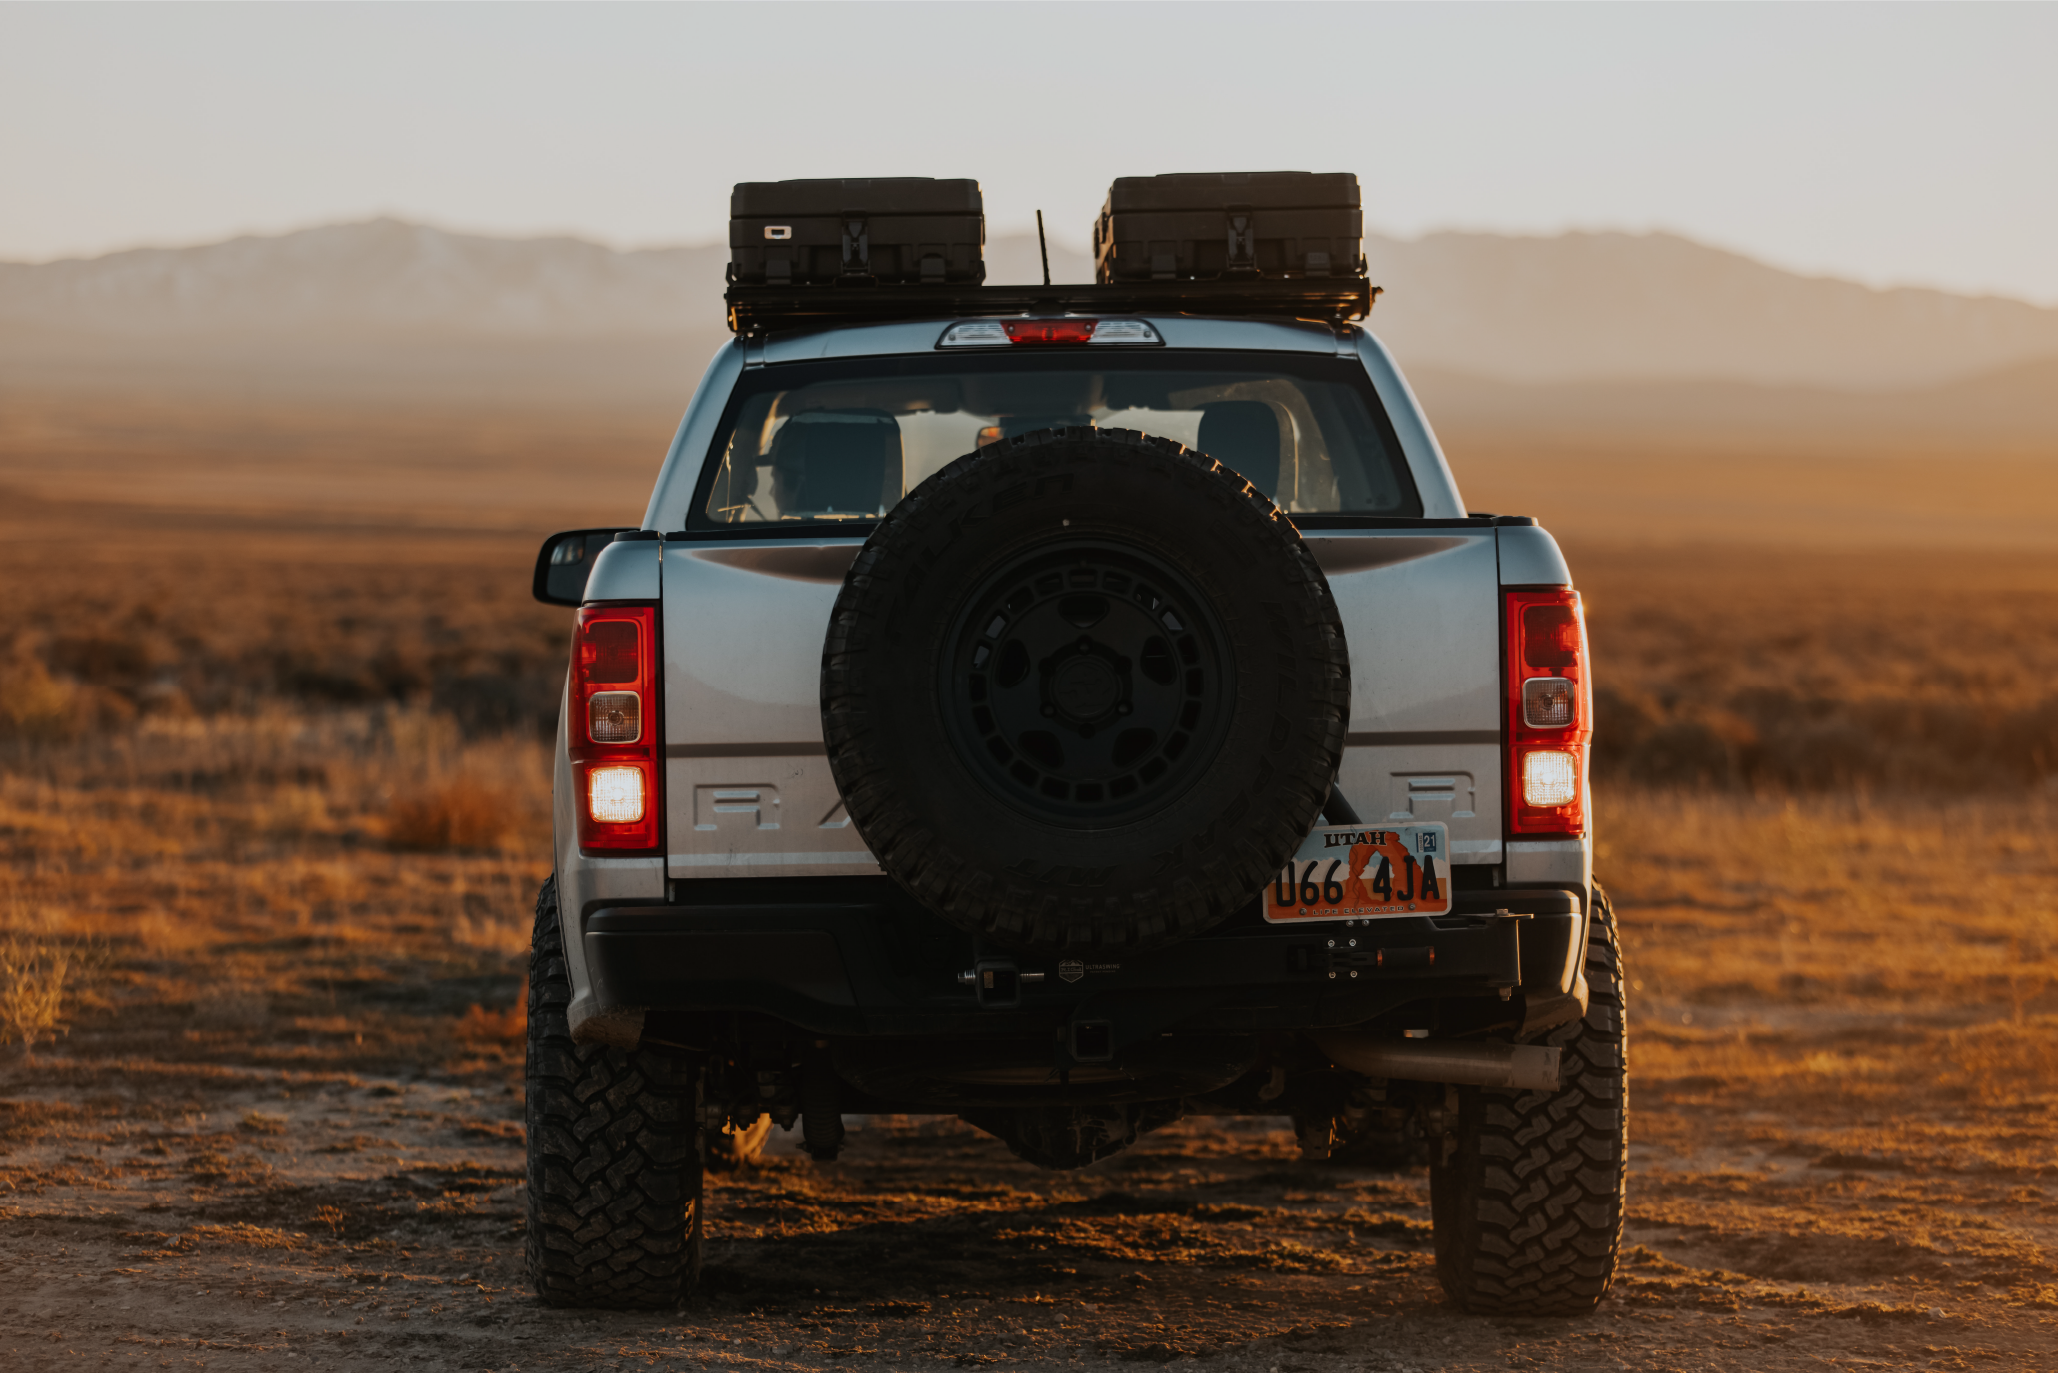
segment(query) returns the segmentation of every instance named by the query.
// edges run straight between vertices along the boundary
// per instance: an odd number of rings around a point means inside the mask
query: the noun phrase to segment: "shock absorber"
[[[840,1085],[824,1054],[810,1059],[802,1069],[798,1090],[803,1148],[815,1162],[832,1162],[837,1158],[845,1138],[839,1103]]]

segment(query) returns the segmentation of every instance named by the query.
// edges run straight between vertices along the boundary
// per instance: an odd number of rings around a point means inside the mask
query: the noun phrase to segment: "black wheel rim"
[[[1083,827],[1134,820],[1171,802],[1201,775],[1218,751],[1231,714],[1235,686],[1219,620],[1191,582],[1159,558],[1123,544],[1082,540],[1044,547],[1010,563],[974,587],[951,624],[940,691],[946,728],[966,765],[995,796],[1039,818]]]

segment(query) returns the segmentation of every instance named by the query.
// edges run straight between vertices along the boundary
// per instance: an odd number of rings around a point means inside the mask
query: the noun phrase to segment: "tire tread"
[[[915,489],[884,517],[854,561],[835,604],[822,658],[822,717],[829,764],[849,814],[877,861],[918,899],[961,925],[1012,946],[1054,951],[1135,952],[1181,940],[1220,923],[1265,885],[1297,848],[1326,800],[1340,760],[1350,705],[1349,659],[1341,618],[1320,567],[1286,516],[1230,468],[1167,439],[1120,430],[1056,429],[1019,436],[955,460]],[[929,544],[1002,485],[1049,474],[1089,458],[1095,462],[1122,462],[1182,488],[1206,508],[1223,556],[1280,586],[1281,658],[1281,666],[1303,683],[1301,718],[1285,722],[1296,743],[1276,777],[1265,773],[1241,801],[1243,815],[1189,839],[1180,865],[1168,879],[1129,885],[1065,877],[1031,878],[954,848],[923,822],[918,804],[901,783],[901,751],[876,728],[869,693],[882,689],[875,660],[888,658],[885,622],[900,588],[918,585],[935,555]]]
[[[1561,1084],[1557,1092],[1464,1089],[1456,1152],[1449,1163],[1431,1167],[1438,1279],[1454,1302],[1475,1314],[1564,1316],[1588,1313],[1605,1297],[1613,1282],[1626,1210],[1627,1138],[1626,1020],[1619,935],[1611,905],[1596,883],[1585,964],[1590,1000],[1585,1017],[1548,1033],[1544,1041],[1562,1048]]]
[[[527,1169],[526,1267],[537,1294],[545,1305],[563,1307],[674,1308],[698,1279],[702,1249],[701,1180],[697,1066],[655,1054],[573,1043],[567,1018],[571,990],[553,877],[539,890],[531,948],[526,1069]]]

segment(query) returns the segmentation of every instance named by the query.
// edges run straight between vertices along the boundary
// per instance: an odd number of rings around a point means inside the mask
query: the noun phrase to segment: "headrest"
[[[794,415],[776,434],[771,455],[776,498],[782,514],[805,513],[877,514],[899,495],[903,477],[903,457],[900,431],[894,419],[880,410],[813,410]]]
[[[1276,498],[1280,478],[1281,426],[1273,407],[1260,401],[1222,401],[1205,404],[1196,442],[1199,450],[1240,474],[1266,496]]]

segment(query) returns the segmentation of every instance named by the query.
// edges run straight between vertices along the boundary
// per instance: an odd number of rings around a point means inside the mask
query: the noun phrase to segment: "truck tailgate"
[[[666,664],[667,867],[673,877],[855,874],[879,871],[841,806],[823,748],[818,698],[820,646],[841,580],[861,540],[806,542],[783,540],[670,545],[664,559],[663,628]],[[1454,864],[1502,862],[1499,575],[1492,530],[1310,532],[1308,540],[1331,583],[1351,647],[1353,698],[1340,786],[1366,820],[1437,821],[1448,825]]]
[[[845,875],[880,871],[841,805],[824,750],[819,695],[821,648],[836,595],[862,539],[799,542],[789,539],[671,544],[665,551],[663,609],[668,873],[674,878]]]
[[[1354,690],[1339,788],[1364,819],[1445,823],[1449,828],[1453,864],[1500,863],[1502,831],[1499,568],[1495,535],[1489,528],[1363,532],[1309,532],[1306,540],[1330,580],[1349,642]]]

